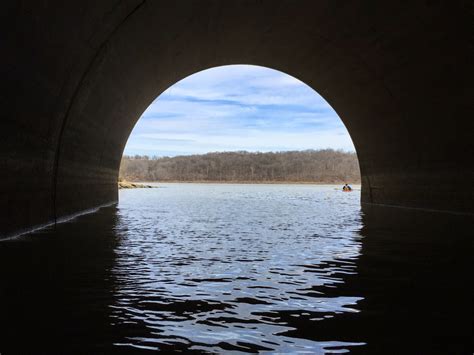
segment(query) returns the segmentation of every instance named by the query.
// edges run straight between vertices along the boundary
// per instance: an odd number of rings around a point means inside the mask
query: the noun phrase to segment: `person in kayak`
[[[352,188],[346,183],[343,187],[343,191],[352,191]]]

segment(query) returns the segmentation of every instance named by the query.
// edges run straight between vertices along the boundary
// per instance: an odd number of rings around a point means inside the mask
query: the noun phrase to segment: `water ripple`
[[[116,282],[115,301],[113,305],[114,326],[129,335],[126,342],[117,342],[116,346],[155,350],[180,349],[199,352],[293,352],[322,353],[325,348],[337,353],[359,344],[340,341],[327,341],[298,330],[311,328],[311,324],[346,313],[357,312],[357,302],[362,299],[353,295],[338,294],[338,288],[346,278],[356,273],[355,262],[360,254],[360,218],[359,193],[343,194],[332,187],[273,185],[214,185],[168,184],[164,189],[122,191],[116,232],[121,236],[115,251],[117,258],[112,272]],[[141,324],[135,333],[130,331],[130,324]]]

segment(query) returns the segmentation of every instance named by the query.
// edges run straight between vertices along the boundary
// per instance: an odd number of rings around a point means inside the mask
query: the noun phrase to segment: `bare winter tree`
[[[197,155],[170,157],[124,156],[121,163],[120,174],[121,179],[133,181],[189,181],[220,182],[300,182],[341,183],[345,182],[360,183],[360,177],[358,161],[355,153],[329,149],[319,150],[291,151],[271,153],[230,152],[210,153],[202,155]]]

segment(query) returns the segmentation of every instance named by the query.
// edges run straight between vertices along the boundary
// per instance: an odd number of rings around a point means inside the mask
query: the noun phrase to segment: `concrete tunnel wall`
[[[117,175],[123,149],[135,122],[153,99],[175,82],[195,72],[215,66],[233,64],[254,64],[280,70],[298,78],[313,88],[331,104],[346,125],[357,150],[362,174],[362,203],[379,204],[473,214],[474,191],[469,186],[474,181],[473,156],[473,50],[472,7],[470,2],[416,1],[409,3],[365,1],[360,2],[247,0],[109,1],[41,2],[31,1],[9,1],[2,5],[2,118],[0,124],[0,238],[14,233],[117,200]]]

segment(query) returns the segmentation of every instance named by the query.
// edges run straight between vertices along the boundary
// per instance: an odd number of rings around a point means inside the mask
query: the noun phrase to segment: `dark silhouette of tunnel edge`
[[[337,4],[330,1],[314,2],[262,1],[194,2],[183,1],[123,2],[114,7],[105,3],[63,4],[59,2],[11,4],[6,10],[5,25],[12,29],[4,42],[6,56],[2,57],[5,117],[0,124],[2,135],[2,200],[0,214],[5,217],[0,234],[6,236],[117,201],[117,173],[123,149],[136,120],[154,98],[175,82],[193,73],[217,66],[244,63],[263,66],[284,72],[304,82],[326,99],[346,125],[358,153],[362,178],[362,203],[464,214],[473,214],[474,193],[465,187],[474,177],[471,160],[473,154],[472,131],[472,52],[470,44],[468,6],[463,3],[411,4],[408,10],[401,4]]]

